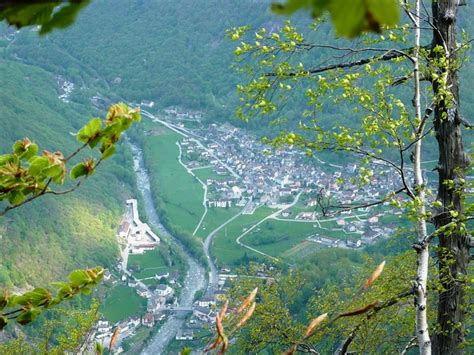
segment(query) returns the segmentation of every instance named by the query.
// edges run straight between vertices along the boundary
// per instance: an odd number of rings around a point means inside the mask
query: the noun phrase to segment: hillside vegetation
[[[131,170],[131,157],[123,144],[117,156],[103,165],[96,175],[76,192],[59,198],[45,197],[16,210],[11,211],[0,220],[1,247],[0,252],[0,286],[15,286],[36,285],[63,278],[69,272],[75,268],[99,265],[109,266],[114,262],[118,251],[115,240],[115,231],[123,210],[122,203],[124,197],[130,193],[134,180]],[[60,150],[66,153],[71,152],[79,146],[72,134],[94,114],[100,114],[95,108],[79,104],[65,103],[58,98],[58,87],[53,74],[39,67],[2,59],[0,63],[0,116],[2,120],[2,130],[0,130],[0,147],[4,152],[9,150],[12,143],[16,140],[27,136],[39,144],[40,148],[52,151]]]

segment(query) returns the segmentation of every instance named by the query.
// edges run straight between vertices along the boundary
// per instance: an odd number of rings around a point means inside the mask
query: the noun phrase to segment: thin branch
[[[412,59],[407,53],[414,50],[416,48],[410,48],[401,50],[395,49],[391,49],[384,53],[384,54],[358,60],[353,62],[333,64],[316,68],[310,69],[305,73],[311,75],[328,71],[336,69],[349,68],[363,65],[378,61],[387,61],[398,58],[402,57],[406,57],[412,61]],[[296,72],[290,72],[282,76],[290,77],[294,77],[300,74]],[[281,75],[272,72],[264,73],[264,76],[274,77],[275,76],[279,76]],[[422,47],[425,48],[430,48],[428,47]]]
[[[417,337],[414,337],[410,339],[410,340],[400,354],[401,355],[403,355],[407,353],[407,351],[415,347],[417,347]]]
[[[384,309],[392,306],[396,304],[401,300],[409,296],[414,294],[414,290],[410,289],[405,291],[390,299],[376,306],[366,315],[366,319],[353,328],[348,337],[337,352],[337,354],[347,354],[349,346],[353,341],[357,335],[357,334],[361,328],[365,323],[368,320],[374,316],[380,311]]]

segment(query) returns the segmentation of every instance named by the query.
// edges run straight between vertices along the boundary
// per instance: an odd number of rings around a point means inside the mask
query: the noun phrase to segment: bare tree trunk
[[[426,120],[422,120],[421,113],[421,95],[419,65],[421,31],[420,30],[420,0],[416,0],[415,5],[415,14],[412,18],[415,29],[415,50],[412,58],[414,66],[414,84],[415,90],[414,101],[416,121],[421,123],[416,132],[416,143],[414,149],[414,159],[413,163],[415,183],[415,192],[420,204],[418,208],[419,218],[417,225],[418,239],[421,245],[427,238],[426,213],[426,196],[421,165],[422,156],[421,151],[422,141]],[[416,335],[417,335],[420,354],[427,355],[431,355],[431,345],[427,315],[427,285],[429,261],[429,243],[425,243],[423,247],[417,250],[418,255],[417,262],[418,266],[415,290],[416,324]]]
[[[461,133],[462,119],[459,106],[459,84],[456,70],[453,66],[456,59],[456,19],[459,0],[432,0],[432,12],[434,25],[433,36],[433,47],[440,46],[444,49],[444,54],[447,58],[449,66],[440,73],[446,79],[445,83],[433,81],[433,89],[437,98],[445,90],[449,91],[450,97],[437,101],[434,112],[434,124],[439,150],[438,173],[439,177],[438,200],[443,204],[443,210],[434,218],[437,229],[452,222],[454,217],[449,211],[454,211],[463,215],[462,194],[443,182],[451,180],[456,184],[465,176],[465,169],[470,163],[464,151]],[[435,354],[459,354],[463,352],[460,346],[464,341],[465,332],[464,325],[466,306],[464,284],[470,257],[468,237],[465,231],[457,229],[453,232],[439,234],[439,252],[438,250],[440,279],[443,289],[439,295],[437,323],[440,330],[437,334],[434,343]]]

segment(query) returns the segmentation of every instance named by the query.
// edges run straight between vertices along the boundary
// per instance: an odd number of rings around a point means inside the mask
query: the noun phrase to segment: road
[[[195,292],[200,289],[204,289],[206,284],[205,270],[186,250],[180,242],[171,235],[168,231],[161,223],[151,198],[150,183],[149,177],[144,165],[143,153],[138,146],[131,144],[133,154],[135,162],[135,171],[137,179],[137,187],[142,194],[143,198],[144,206],[148,219],[149,225],[154,229],[158,231],[161,238],[163,239],[174,248],[182,250],[186,255],[186,260],[188,268],[181,292],[179,303],[179,307],[192,307]],[[184,319],[169,317],[149,343],[142,353],[153,355],[163,353],[169,343],[174,337],[176,333],[183,325]]]
[[[210,269],[210,286],[217,285],[218,280],[218,276],[217,269],[210,253],[210,246],[212,245],[213,237],[223,228],[234,220],[241,215],[243,211],[241,211],[235,215],[217,228],[210,233],[206,238],[204,242],[204,252],[208,261]]]
[[[202,186],[204,190],[203,201],[202,203],[204,208],[204,212],[194,230],[192,235],[195,236],[204,219],[207,214],[208,210],[207,203],[207,195],[208,189],[206,184],[194,174],[192,170],[187,167],[182,161],[182,150],[181,146],[178,141],[176,144],[177,145],[179,150],[178,159],[179,164],[183,166],[189,174],[195,178]]]

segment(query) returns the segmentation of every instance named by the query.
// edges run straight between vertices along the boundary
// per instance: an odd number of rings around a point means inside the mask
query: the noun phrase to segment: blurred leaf
[[[42,157],[37,156],[33,156],[29,161],[30,164],[28,170],[28,174],[32,176],[36,177],[40,175],[44,175],[43,173],[43,169],[47,168],[49,166],[49,162],[47,157],[42,156]]]
[[[87,175],[88,175],[88,170],[87,168],[83,162],[81,162],[74,166],[71,170],[70,175],[72,179],[76,179],[82,176]]]
[[[85,143],[89,143],[89,144],[93,143],[91,147],[95,146],[97,143],[97,139],[99,136],[102,127],[102,123],[100,119],[101,118],[94,118],[78,131],[77,136],[78,141]],[[96,140],[95,142],[93,141]]]
[[[71,272],[68,277],[71,282],[72,286],[80,286],[84,284],[86,284],[94,280],[92,280],[92,279],[85,270],[76,270],[72,272]]]
[[[116,148],[115,149],[115,145],[111,145],[107,148],[106,148],[102,154],[101,158],[105,160],[106,159],[110,158],[115,152]]]
[[[8,194],[8,199],[10,204],[13,205],[18,205],[22,203],[25,199],[25,196],[22,191],[13,191]]]
[[[285,15],[290,15],[299,10],[309,11],[314,18],[319,17],[328,11],[336,32],[340,35],[351,38],[359,36],[365,31],[380,32],[381,28],[385,26],[393,26],[397,24],[400,18],[400,7],[397,0],[353,0],[349,1],[345,0],[288,0],[284,3],[276,3],[272,5],[272,9],[277,13]]]
[[[55,29],[62,29],[71,25],[75,20],[79,12],[91,2],[89,0],[75,1],[33,1],[18,0],[14,1],[5,1],[0,4],[0,21],[5,21],[10,25],[20,28],[27,26],[40,26],[39,34],[43,35]]]
[[[28,324],[36,319],[41,313],[41,309],[33,307],[20,314],[16,319],[17,323],[24,325]]]

